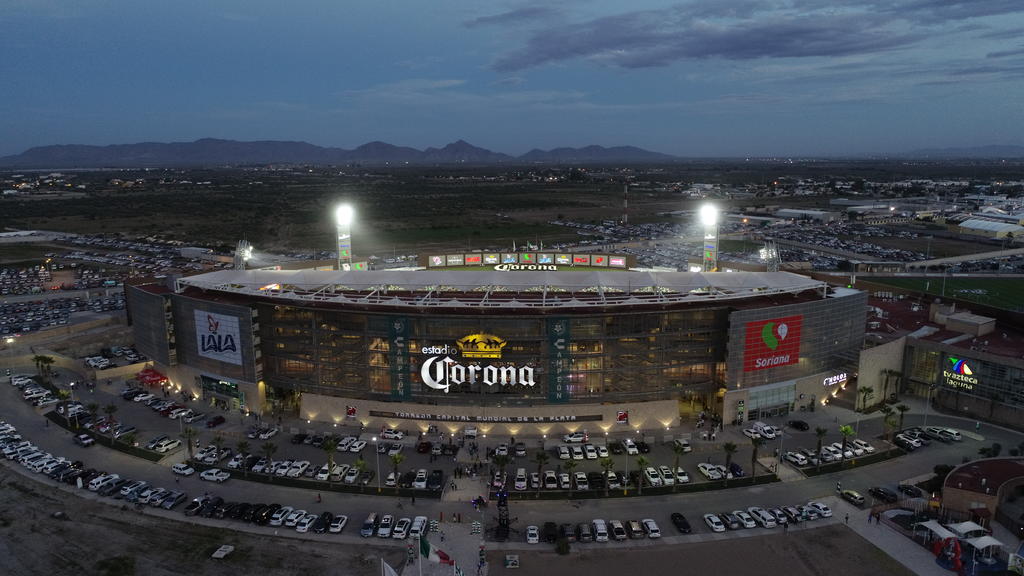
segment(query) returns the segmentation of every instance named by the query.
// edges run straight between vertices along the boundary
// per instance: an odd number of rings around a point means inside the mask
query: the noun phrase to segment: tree
[[[271,441],[268,441],[263,443],[261,447],[261,452],[263,456],[267,461],[267,465],[264,469],[265,471],[270,469],[269,465],[275,452],[278,450],[276,444]],[[268,474],[272,482],[273,474]]]
[[[723,444],[723,450],[725,454],[725,461],[726,473],[723,477],[723,485],[727,484],[730,472],[733,455],[737,452],[738,448],[736,444],[732,442],[727,442]]]
[[[68,416],[68,412],[71,393],[67,390],[61,389],[57,391],[57,396],[60,402],[62,412],[66,421],[70,426],[70,419]]]
[[[506,455],[497,455],[497,454],[492,457],[492,461],[495,466],[499,471],[503,479],[505,478],[506,468],[509,462],[509,457]]]
[[[564,467],[568,475],[572,478],[574,473],[575,468],[578,466],[578,461],[570,460],[565,463]]]
[[[86,409],[90,416],[93,423],[95,423],[97,414],[99,410],[99,406],[96,402],[91,402],[86,405]]]
[[[53,357],[45,355],[36,355],[32,357],[37,369],[37,373],[45,380],[48,381],[52,368],[51,367],[55,361]]]
[[[249,468],[245,460],[248,456],[250,449],[250,444],[245,440],[240,440],[236,445],[236,449],[238,454],[243,458],[241,468],[243,472],[243,476],[247,478],[247,473]]]
[[[607,498],[610,489],[608,479],[609,474],[614,467],[615,464],[613,459],[609,457],[605,457],[600,459],[599,463],[604,473],[604,477],[605,495]],[[677,458],[677,464],[678,462],[678,456]]]
[[[820,469],[822,458],[822,447],[824,439],[828,432],[827,428],[819,427],[815,427],[815,433],[817,441],[817,448],[816,455],[818,463],[817,466],[817,470],[820,471]]]
[[[225,443],[225,439],[222,435],[218,434],[213,437],[211,444],[215,446],[216,450],[216,457],[219,461]]]
[[[883,432],[887,440],[891,435],[893,424],[892,416],[894,412],[893,408],[888,405],[883,405],[879,410],[883,415]]]
[[[841,462],[845,462],[845,456],[848,440],[856,434],[852,426],[847,425],[843,425],[839,427],[839,431],[842,436],[841,455]]]
[[[119,439],[120,441],[124,443],[128,446],[135,447],[137,437],[135,432],[132,432]]]
[[[198,431],[194,428],[190,426],[186,426],[183,431],[182,434],[185,440],[189,461],[193,458],[194,441],[198,436]]]
[[[115,423],[114,415],[117,411],[118,407],[113,404],[109,404],[104,406],[103,410],[107,418],[110,423]],[[114,440],[114,431],[111,427],[110,434],[110,438],[111,446],[113,446]]]
[[[903,430],[904,422],[904,417],[906,412],[910,411],[910,408],[907,404],[900,404],[895,407],[899,414],[899,430]]]
[[[637,487],[638,491],[638,495],[642,495],[643,478],[643,474],[644,470],[650,462],[644,455],[639,455],[636,460],[638,468]]]
[[[329,436],[325,438],[321,448],[325,451],[327,458],[328,478],[329,486],[332,482],[331,477],[332,479],[334,468],[334,458],[338,443],[337,439],[333,436]]]
[[[759,450],[765,443],[764,438],[756,437],[751,439],[752,448],[751,465],[750,473],[752,484],[755,482],[756,473],[755,473]]]
[[[404,461],[404,455],[400,453],[397,453],[390,456],[392,462],[395,479],[395,492],[397,496],[399,489],[399,468],[400,464]]]
[[[361,457],[354,462],[353,466],[357,471],[359,477],[361,478],[364,472],[368,469],[368,465],[366,461]],[[365,488],[365,484],[360,481],[360,487],[361,493]],[[398,480],[399,479],[395,478],[395,483],[397,487],[398,484]]]
[[[872,399],[874,395],[874,390],[869,387],[863,387],[858,389],[858,394],[861,398],[861,412],[866,411],[868,401]]]
[[[672,449],[674,454],[674,462],[673,475],[679,468],[680,457],[686,452],[685,451],[682,445],[674,442],[672,445]],[[679,483],[677,482],[673,484],[673,492],[676,491]]]
[[[534,454],[534,460],[537,465],[537,469],[538,477],[540,477],[542,473],[543,468],[549,460],[549,456],[545,451],[540,451]],[[537,492],[537,496],[539,497],[541,487],[538,483]]]

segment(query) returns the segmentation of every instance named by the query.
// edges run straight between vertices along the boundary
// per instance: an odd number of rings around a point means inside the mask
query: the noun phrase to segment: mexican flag
[[[427,539],[421,537],[420,542],[420,551],[423,557],[427,558],[429,561],[438,563],[453,564],[452,560],[448,554],[430,544]]]

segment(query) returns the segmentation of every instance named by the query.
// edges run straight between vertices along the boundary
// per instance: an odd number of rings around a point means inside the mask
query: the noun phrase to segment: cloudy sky
[[[580,0],[553,2],[489,1],[193,0],[0,0],[0,78],[0,154],[16,153],[35,145],[62,143],[106,144],[145,141],[182,141],[204,137],[299,140],[350,148],[374,139],[421,148],[460,139],[501,152],[520,154],[534,147],[629,144],[686,156],[833,155],[905,151],[913,148],[1024,143],[1024,0],[692,0],[683,2]]]

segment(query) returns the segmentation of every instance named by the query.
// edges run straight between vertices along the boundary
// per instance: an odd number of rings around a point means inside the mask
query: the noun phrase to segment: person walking
[[[845,522],[848,526],[849,522],[849,516],[848,512],[845,516]]]

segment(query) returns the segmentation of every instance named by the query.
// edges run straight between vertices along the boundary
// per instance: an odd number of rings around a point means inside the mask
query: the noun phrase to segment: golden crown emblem
[[[456,341],[456,344],[460,350],[462,355],[467,358],[501,358],[502,350],[507,344],[505,340],[493,335],[480,333],[468,335]]]

